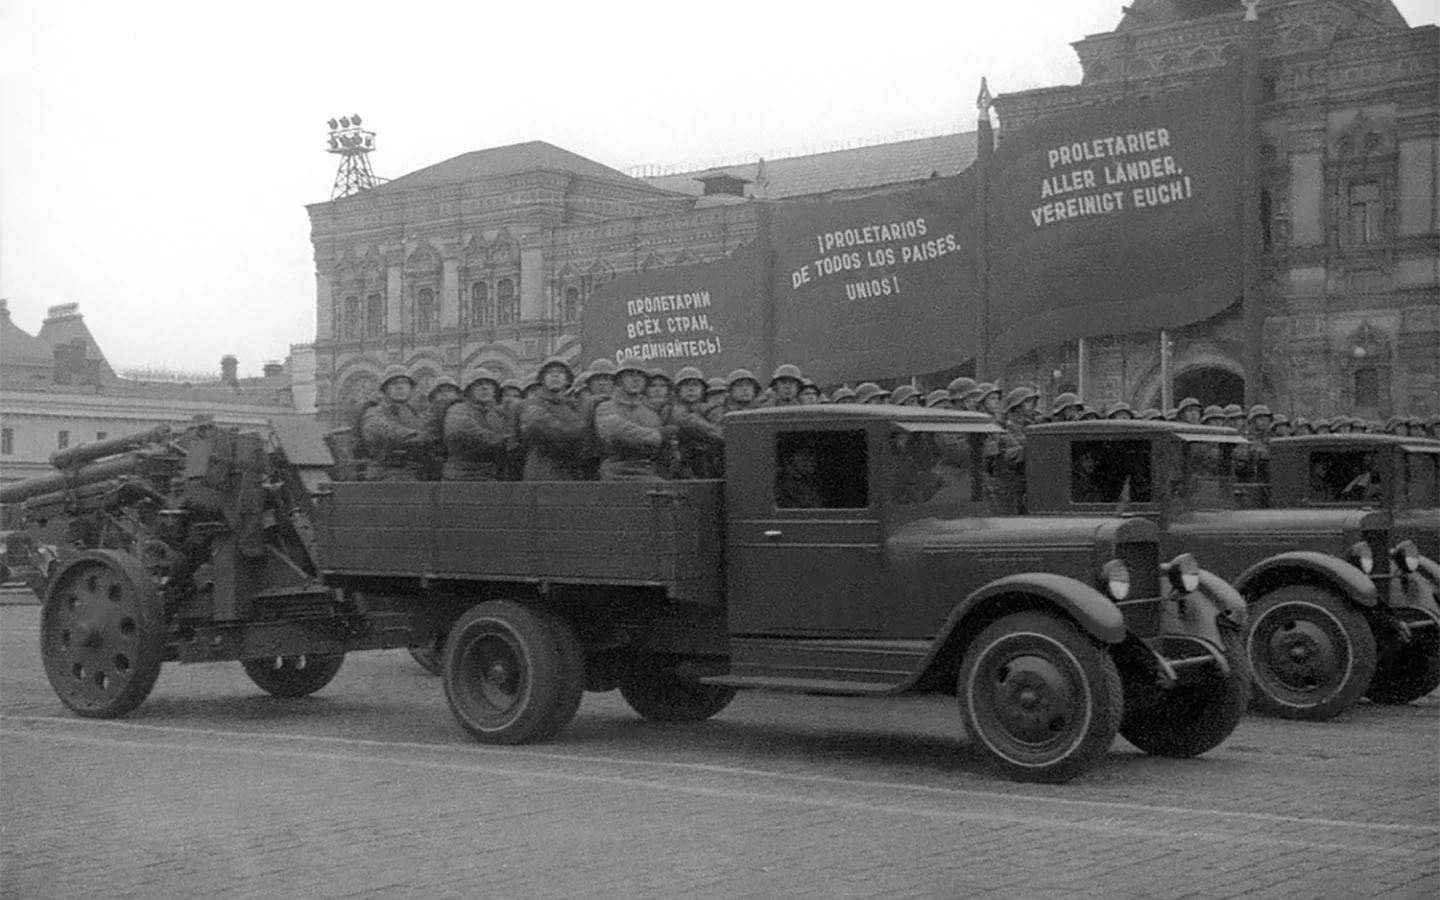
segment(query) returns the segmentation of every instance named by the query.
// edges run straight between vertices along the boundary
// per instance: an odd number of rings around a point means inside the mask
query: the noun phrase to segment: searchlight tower
[[[357,114],[336,119],[331,117],[327,123],[329,128],[327,152],[341,156],[332,191],[331,200],[347,197],[376,186],[385,181],[375,176],[367,156],[375,149],[375,132],[362,129],[362,117]]]

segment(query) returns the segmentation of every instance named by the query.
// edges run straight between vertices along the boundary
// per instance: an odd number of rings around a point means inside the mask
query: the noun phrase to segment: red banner
[[[1075,338],[1178,327],[1219,313],[1238,299],[1241,285],[1240,177],[1244,147],[1238,64],[1191,88],[1143,100],[1080,109],[1034,123],[1004,139],[997,148],[990,173],[990,362],[992,370],[1036,347]]]
[[[776,361],[797,363],[805,374],[823,384],[845,380],[903,377],[951,367],[974,355],[974,268],[970,216],[975,196],[973,173],[967,171],[955,177],[937,178],[917,188],[849,200],[781,203],[776,206],[771,235],[775,252],[773,293],[776,305]]]
[[[687,365],[697,366],[708,375],[724,375],[736,367],[754,367],[762,360],[765,349],[763,301],[759,289],[758,250],[746,245],[720,261],[678,268],[653,270],[622,276],[602,286],[585,304],[582,319],[582,347],[586,359],[608,356],[617,360],[629,352],[670,372]]]

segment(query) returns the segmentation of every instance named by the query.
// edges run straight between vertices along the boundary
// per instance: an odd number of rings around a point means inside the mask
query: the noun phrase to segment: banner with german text
[[[948,368],[975,354],[973,252],[970,214],[975,206],[974,174],[970,169],[956,176],[934,179],[912,189],[848,200],[777,203],[770,235],[775,253],[773,281],[776,330],[776,363],[791,362],[822,385],[847,380],[901,377]]]
[[[751,244],[718,261],[677,268],[660,269],[620,276],[599,288],[584,304],[580,336],[585,362],[601,356],[618,360],[629,352],[671,373],[682,366],[695,365],[708,376],[723,376],[736,367],[755,367],[765,351],[764,317],[759,279],[758,250]]]
[[[1241,285],[1240,183],[1244,149],[1239,65],[1231,65],[1193,87],[1145,99],[1086,107],[1029,124],[998,144],[990,171],[990,364],[993,371],[1035,347],[1075,338],[1177,327],[1220,313],[1239,297]]]

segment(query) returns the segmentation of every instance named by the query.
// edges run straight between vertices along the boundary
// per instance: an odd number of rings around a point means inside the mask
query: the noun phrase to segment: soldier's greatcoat
[[[583,458],[586,442],[590,432],[587,408],[581,400],[563,393],[543,389],[521,403],[519,418],[519,432],[527,447],[523,478],[528,481],[571,481],[586,480]]]
[[[418,414],[407,404],[384,399],[366,410],[361,421],[361,432],[366,451],[371,461],[366,470],[366,478],[371,481],[414,480],[418,478],[424,449],[423,422]]]
[[[489,481],[508,479],[515,435],[511,418],[501,406],[492,402],[463,401],[452,404],[446,413],[444,424],[444,440],[446,451],[443,478],[449,480]]]
[[[659,464],[668,439],[659,416],[647,403],[643,396],[617,392],[597,407],[595,415],[596,431],[604,455],[600,465],[600,480],[664,480]]]

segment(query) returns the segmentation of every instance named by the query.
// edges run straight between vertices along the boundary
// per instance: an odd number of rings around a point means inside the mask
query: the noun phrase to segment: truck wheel
[[[1087,770],[1107,752],[1117,734],[1123,710],[1123,689],[1118,671],[1108,653],[1069,622],[1047,613],[1028,611],[1008,615],[986,627],[974,641],[963,659],[958,679],[958,692],[965,729],[983,752],[1011,778],[1020,781],[1065,782]]]
[[[584,684],[583,663],[575,638],[566,624],[551,614],[510,601],[486,601],[465,612],[450,630],[444,654],[442,676],[447,702],[460,725],[481,743],[514,744],[544,740],[554,735],[570,721],[578,707]]]
[[[271,657],[241,661],[244,671],[256,685],[271,695],[280,698],[296,698],[308,696],[320,690],[332,681],[342,666],[345,656],[341,654],[304,654],[296,656]]]
[[[145,700],[155,684],[163,662],[166,634],[162,600],[138,559],[112,550],[91,550],[75,555],[51,580],[45,593],[40,630],[41,655],[48,679],[60,700],[80,717],[117,718],[128,714]]]
[[[1268,592],[1251,605],[1246,640],[1246,654],[1254,684],[1254,704],[1263,712],[1285,718],[1323,721],[1338,715],[1364,695],[1376,671],[1376,641],[1364,617],[1331,591],[1307,585],[1291,585]]]
[[[443,651],[431,645],[409,646],[408,651],[412,658],[430,675],[439,676],[442,670]]]
[[[1239,630],[1223,629],[1224,650],[1231,668],[1229,676],[1166,690],[1148,684],[1138,690],[1139,697],[1127,696],[1120,734],[1143,752],[1158,756],[1186,758],[1200,755],[1221,744],[1236,728],[1248,707],[1251,691],[1251,680],[1244,656],[1244,642]]]
[[[1365,695],[1373,702],[1388,705],[1406,704],[1425,696],[1440,688],[1440,636],[1433,630],[1424,633],[1424,637],[1403,646],[1380,663]]]
[[[678,723],[703,721],[717,715],[735,698],[736,690],[728,686],[706,684],[682,678],[667,670],[659,668],[640,668],[628,671],[620,678],[619,687],[621,695],[633,710],[648,721],[659,723]]]

